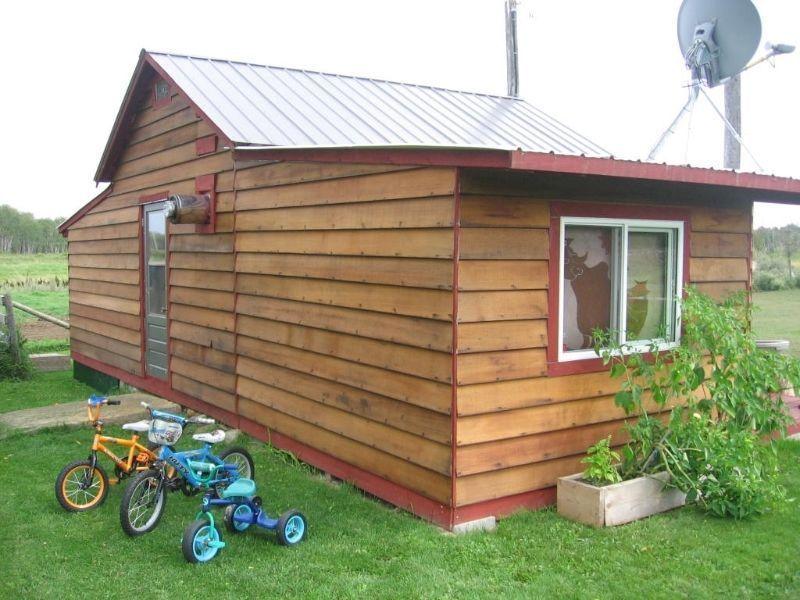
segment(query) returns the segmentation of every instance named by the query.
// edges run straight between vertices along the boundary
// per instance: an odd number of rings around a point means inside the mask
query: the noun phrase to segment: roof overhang
[[[761,174],[616,159],[554,154],[502,149],[394,146],[296,148],[292,147],[241,147],[234,148],[234,159],[238,161],[257,161],[262,160],[441,166],[505,169],[519,171],[565,174],[693,185],[737,189],[738,195],[753,201],[794,204],[800,204],[800,180]]]
[[[96,196],[58,226],[57,230],[62,236],[66,237],[69,228],[103,200],[111,193],[113,185],[109,185]]]

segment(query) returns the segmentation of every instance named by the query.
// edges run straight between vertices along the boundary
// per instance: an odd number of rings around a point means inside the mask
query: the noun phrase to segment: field
[[[753,320],[753,327],[759,339],[787,339],[791,341],[790,352],[795,356],[800,357],[800,289],[754,293],[754,302],[756,309]]]

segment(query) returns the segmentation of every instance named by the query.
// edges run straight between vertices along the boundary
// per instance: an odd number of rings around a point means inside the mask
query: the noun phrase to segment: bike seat
[[[222,491],[222,498],[241,497],[250,497],[254,495],[256,491],[256,486],[254,480],[243,478],[239,478],[228,486]]]
[[[136,422],[126,423],[122,425],[122,430],[128,430],[138,432],[148,432],[150,425],[150,420],[141,420]]]
[[[225,432],[219,429],[211,432],[205,433],[192,434],[193,439],[199,441],[211,444],[222,442],[225,438]]]

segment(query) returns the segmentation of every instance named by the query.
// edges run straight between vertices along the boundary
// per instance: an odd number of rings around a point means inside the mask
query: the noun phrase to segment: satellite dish
[[[684,0],[680,8],[678,18],[678,37],[681,50],[695,81],[702,81],[709,87],[713,87],[742,71],[757,50],[760,41],[762,29],[760,17],[751,0]]]

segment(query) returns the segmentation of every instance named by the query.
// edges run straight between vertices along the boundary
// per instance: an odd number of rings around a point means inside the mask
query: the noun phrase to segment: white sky
[[[5,2],[0,27],[0,70],[4,79],[0,101],[0,164],[4,173],[0,202],[46,217],[67,217],[96,194],[93,175],[141,48],[307,68],[494,93],[506,93],[503,0],[328,0],[228,2],[198,0],[45,2]],[[685,101],[687,75],[677,46],[675,21],[680,0],[522,0],[519,23],[521,96],[622,158],[643,158]],[[778,57],[774,68],[764,64],[743,75],[743,130],[745,141],[767,172],[800,178],[796,146],[800,136],[800,50],[794,55]],[[686,128],[671,140],[660,160],[720,167],[723,127],[708,106],[695,110],[688,147]],[[763,20],[764,40],[799,44],[800,3],[783,0],[755,0]],[[756,225],[800,224],[800,207],[757,205]],[[743,153],[743,169],[756,167]],[[712,93],[721,108],[721,89]]]

